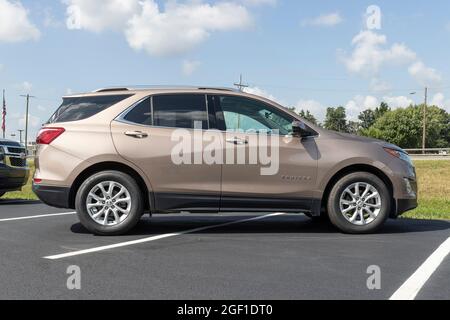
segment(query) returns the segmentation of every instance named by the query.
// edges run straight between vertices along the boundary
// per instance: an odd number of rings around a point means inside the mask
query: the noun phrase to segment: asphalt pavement
[[[330,226],[313,222],[303,215],[232,214],[210,215],[190,214],[145,216],[132,234],[119,237],[99,237],[89,234],[78,222],[76,214],[66,210],[54,209],[37,202],[0,200],[0,299],[229,299],[388,299],[409,281],[419,283],[413,276],[421,266],[450,237],[450,222],[442,221],[391,220],[377,235],[343,235]],[[416,299],[450,299],[450,259],[448,255],[422,283]],[[70,275],[67,271],[70,266],[79,267],[81,289],[69,290],[67,284]],[[375,281],[381,286],[372,290],[367,287],[368,279],[373,285],[373,265],[380,271]]]

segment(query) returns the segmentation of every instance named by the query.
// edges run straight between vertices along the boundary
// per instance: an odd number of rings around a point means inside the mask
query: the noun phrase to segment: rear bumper
[[[20,190],[27,183],[29,176],[29,168],[20,168],[10,167],[0,163],[0,191],[4,192],[7,191],[13,191]]]
[[[64,187],[59,187],[39,185],[33,183],[33,191],[38,197],[41,201],[48,205],[53,207],[66,209],[70,208],[69,201],[70,188]]]

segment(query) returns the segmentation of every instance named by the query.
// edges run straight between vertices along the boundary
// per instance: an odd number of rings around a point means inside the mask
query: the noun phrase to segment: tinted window
[[[49,123],[68,122],[82,120],[86,119],[93,116],[98,113],[107,109],[117,103],[131,97],[131,95],[110,95],[106,96],[91,96],[76,98],[67,98],[63,100],[63,103],[58,109],[49,121]]]
[[[276,130],[282,135],[286,135],[292,132],[292,124],[294,119],[287,114],[271,106],[261,102],[247,98],[227,96],[220,97],[220,104],[222,108],[227,129],[228,130],[244,131],[269,132]]]
[[[154,126],[180,128],[194,129],[197,121],[201,125],[203,129],[208,129],[208,118],[205,95],[181,94],[177,95],[165,95],[153,97]]]
[[[144,125],[148,125],[148,126],[152,125],[151,101],[151,100],[152,99],[148,98],[147,98],[134,107],[130,112],[128,112],[124,118],[124,120],[134,123]]]

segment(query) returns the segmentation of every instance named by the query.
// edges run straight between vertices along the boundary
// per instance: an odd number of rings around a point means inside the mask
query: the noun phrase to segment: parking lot
[[[0,299],[277,299],[388,299],[403,286],[407,288],[422,281],[417,299],[450,299],[450,261],[448,256],[437,264],[435,252],[450,236],[450,222],[404,220],[390,221],[380,234],[360,236],[342,235],[329,226],[315,223],[302,215],[229,214],[219,215],[159,215],[149,219],[146,215],[132,235],[117,237],[96,237],[86,232],[78,223],[76,215],[72,212],[50,208],[38,202],[24,202],[0,200]],[[71,264],[81,268],[81,290],[68,290],[66,284],[68,276],[67,269]],[[381,271],[381,290],[368,290],[367,283],[369,266],[378,266]],[[407,281],[431,255],[430,265],[425,266],[425,273],[433,268],[431,278],[424,277],[423,273]],[[436,255],[444,257],[447,248]]]

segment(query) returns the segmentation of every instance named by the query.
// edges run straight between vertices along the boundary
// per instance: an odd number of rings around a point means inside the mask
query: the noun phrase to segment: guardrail
[[[432,156],[450,156],[450,148],[429,148],[425,149],[404,149],[411,155]]]
[[[427,149],[405,149],[409,154],[413,160],[450,160],[450,148],[431,148]]]

